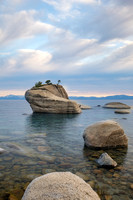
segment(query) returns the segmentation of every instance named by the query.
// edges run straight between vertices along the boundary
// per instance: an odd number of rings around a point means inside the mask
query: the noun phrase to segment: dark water
[[[97,101],[93,100],[85,101],[80,101],[80,103],[91,106],[93,108],[89,110],[85,110],[80,114],[33,114],[28,103],[22,100],[0,100],[0,147],[7,151],[1,154],[0,155],[0,200],[8,199],[13,200],[20,200],[27,185],[35,178],[43,174],[55,171],[70,171],[83,178],[86,182],[90,184],[95,191],[99,194],[102,200],[129,200],[133,199],[133,114],[132,109],[130,114],[115,114],[113,109],[105,109],[101,107],[97,107],[98,104],[102,105],[111,101],[101,100]],[[84,142],[82,137],[84,129],[89,125],[98,121],[106,120],[108,119],[112,119],[118,122],[123,128],[127,136],[128,136],[129,144],[127,149],[105,150],[119,165],[114,169],[107,169],[99,168],[96,163],[96,159],[105,151],[96,151],[84,148]],[[133,101],[129,100],[127,101],[120,101],[129,105],[133,105]]]

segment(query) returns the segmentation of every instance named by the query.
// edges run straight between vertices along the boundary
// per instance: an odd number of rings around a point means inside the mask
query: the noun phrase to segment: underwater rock
[[[76,175],[83,179],[84,181],[88,181],[89,179],[89,177],[85,174],[80,172],[76,172]]]
[[[128,145],[128,141],[127,137],[124,132],[124,131],[117,122],[111,120],[107,120],[105,121],[99,122],[89,126],[86,128],[83,134],[84,142],[87,147],[100,148],[109,148],[113,147],[114,148],[120,146],[125,147]]]
[[[22,199],[23,200],[34,200],[38,199],[45,200],[56,200],[54,199],[63,200],[61,199],[74,200],[76,199],[81,200],[100,200],[100,199],[96,193],[90,186],[90,185],[85,182],[84,180],[73,174],[69,172],[54,172],[42,176],[33,180],[29,185],[26,190]]]
[[[106,153],[105,153],[101,154],[101,155],[97,161],[98,164],[103,167],[108,167],[106,168],[110,167],[108,168],[115,167],[117,166],[117,163]]]

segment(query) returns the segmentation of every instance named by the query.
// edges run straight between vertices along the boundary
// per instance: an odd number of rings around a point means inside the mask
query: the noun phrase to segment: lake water
[[[81,114],[33,114],[29,104],[24,100],[0,100],[0,148],[4,148],[7,152],[0,154],[0,200],[20,200],[26,187],[34,178],[47,173],[57,171],[69,171],[83,178],[86,182],[90,184],[95,191],[99,194],[102,200],[129,200],[133,199],[133,109],[130,114],[115,114],[113,109],[107,109],[101,108],[106,103],[111,101],[107,100],[88,100],[80,101],[78,102],[93,107],[89,110],[83,110]],[[105,150],[119,165],[114,169],[109,169],[99,168],[95,160],[104,152],[103,150],[91,150],[84,147],[84,141],[82,136],[85,128],[91,124],[102,120],[106,120],[108,119],[112,119],[118,122],[123,128],[128,138],[128,149],[122,148],[110,150]],[[125,103],[129,105],[133,105],[133,100],[121,100],[120,102]],[[96,105],[102,105],[99,107]]]

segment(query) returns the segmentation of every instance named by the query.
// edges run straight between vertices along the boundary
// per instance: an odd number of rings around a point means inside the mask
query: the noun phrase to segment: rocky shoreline
[[[85,140],[85,145],[87,149],[85,150],[87,154],[87,158],[92,159],[96,163],[91,167],[93,168],[92,172],[94,173],[97,178],[101,178],[104,171],[104,168],[108,168],[108,173],[111,173],[109,177],[119,178],[119,171],[123,170],[119,162],[117,163],[112,159],[112,155],[105,153],[105,149],[106,149],[119,148],[119,151],[124,151],[120,148],[127,148],[128,144],[128,139],[120,125],[114,121],[110,121],[106,120],[108,121],[99,122],[95,124],[91,125],[84,130],[83,136]],[[46,135],[43,134],[43,138],[36,134],[36,137],[31,138],[27,140],[27,144],[36,146],[38,153],[37,155],[35,151],[34,155],[32,151],[33,160],[35,155],[36,157],[40,154],[40,161],[37,163],[42,166],[46,164],[46,162],[54,166],[58,159],[53,156],[44,155],[46,151],[51,151],[51,147],[46,144],[45,139]],[[112,199],[111,195],[104,195],[98,188],[96,189],[97,182],[89,178],[89,170],[87,176],[79,170],[79,172],[76,172],[74,176],[79,176],[82,181],[84,180],[88,183],[87,186],[90,186],[99,194],[100,198],[98,197],[92,189],[90,189],[90,195],[91,193],[95,194],[87,197],[85,198],[89,200],[94,199]],[[7,154],[12,151],[15,154],[27,156],[27,151],[29,151],[28,156],[31,157],[30,151],[21,146],[14,143],[8,143],[7,145],[3,146],[0,150],[1,155]],[[41,180],[42,174],[48,174],[49,176],[53,176],[54,170],[52,169],[42,170],[42,173],[37,175],[33,174],[29,174],[29,177],[31,180],[39,176],[40,178],[35,179],[39,188],[39,184],[38,180]],[[48,190],[48,194],[43,192],[43,196],[46,195],[47,199],[53,200],[55,196],[62,195],[62,194],[59,195],[58,189],[56,184],[51,184],[52,180],[49,185],[56,188],[54,194],[50,193],[53,191]],[[32,186],[30,192],[26,192],[29,190],[28,187],[24,195],[23,200],[34,199],[34,185],[32,190]],[[10,194],[8,198],[10,200],[17,200],[21,198],[19,197],[18,199],[15,194]],[[68,169],[72,166],[68,163],[64,163],[59,164],[65,169]],[[70,195],[66,191],[66,195],[67,196],[63,197],[71,200],[75,199],[75,195],[73,198],[71,192]],[[20,197],[22,197],[24,191],[29,183],[29,182],[25,184],[24,189],[16,194],[21,193]],[[76,192],[75,188],[71,191],[75,191],[75,194],[80,191],[84,191],[81,186],[76,186],[79,188]],[[61,186],[63,182],[57,181],[59,179],[55,176],[56,182],[60,183],[59,184],[59,189]],[[93,147],[93,155],[89,155],[88,152],[91,152],[90,147]],[[13,166],[14,170],[19,169],[19,164]],[[7,162],[12,160],[11,156],[7,156]],[[66,173],[65,177],[69,177],[68,172],[57,172],[60,173]],[[80,199],[82,200],[85,194],[80,192],[81,195]],[[27,197],[27,193],[33,194],[32,199],[31,197]],[[86,106],[82,109],[89,109],[91,108]],[[41,195],[41,191],[35,195]],[[72,180],[75,179],[71,173]],[[29,162],[29,166],[33,164]],[[130,188],[132,188],[132,184],[130,184]],[[103,150],[97,150],[97,148]],[[61,179],[64,180],[68,178]],[[49,193],[51,195],[49,198]],[[116,156],[116,160],[118,159]],[[41,197],[42,200],[44,199]]]

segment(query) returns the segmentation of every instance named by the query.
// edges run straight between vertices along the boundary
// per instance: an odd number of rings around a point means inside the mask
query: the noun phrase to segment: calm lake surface
[[[47,173],[57,171],[69,171],[83,178],[86,182],[90,184],[95,191],[99,194],[102,200],[133,200],[133,109],[130,114],[115,114],[113,109],[106,109],[102,108],[105,103],[112,102],[109,100],[89,100],[79,101],[77,102],[85,105],[89,105],[93,108],[89,110],[83,110],[81,114],[33,114],[29,104],[24,100],[0,100],[0,147],[7,151],[1,154],[0,155],[0,200],[20,200],[26,187],[34,178]],[[82,136],[85,128],[91,124],[102,120],[106,120],[111,119],[117,121],[123,128],[128,138],[128,148],[126,149],[121,148],[112,150],[105,150],[119,165],[114,169],[109,169],[99,168],[95,160],[105,151],[91,150],[84,147],[84,141]],[[133,106],[133,100],[121,100],[120,102]],[[102,105],[98,108],[97,105]]]

